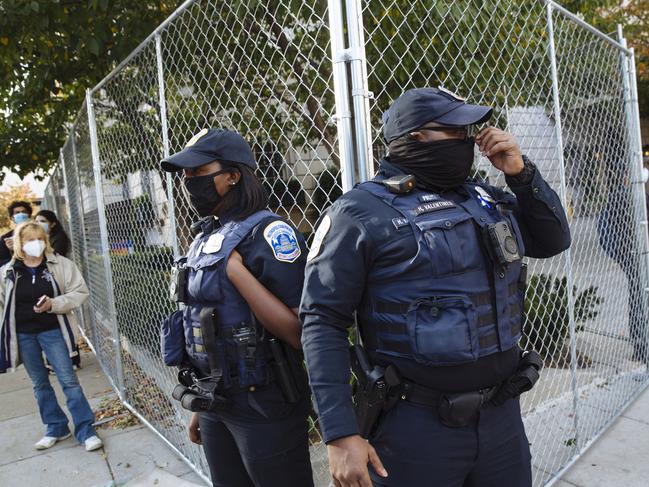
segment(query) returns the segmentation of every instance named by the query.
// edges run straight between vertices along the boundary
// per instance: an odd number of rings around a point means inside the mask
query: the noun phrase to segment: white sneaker
[[[69,438],[72,435],[69,433],[61,437],[43,436],[35,445],[36,450],[43,450],[48,449],[55,445],[59,441]]]
[[[93,451],[103,447],[103,442],[98,436],[94,435],[84,440],[84,444],[86,451]]]

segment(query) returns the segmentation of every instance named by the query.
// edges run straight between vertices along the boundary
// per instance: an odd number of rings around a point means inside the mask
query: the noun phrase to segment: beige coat
[[[57,314],[59,324],[71,357],[77,354],[74,345],[73,327],[77,325],[74,310],[82,305],[88,298],[88,289],[81,273],[73,261],[60,255],[47,253],[46,258],[46,264],[56,283],[52,300],[52,307],[49,313]],[[14,271],[13,266],[16,259],[12,260],[0,269],[0,307],[3,311],[0,327],[0,373],[9,369],[14,371],[21,362],[16,334],[15,313],[15,296],[14,292],[15,280],[19,278]]]

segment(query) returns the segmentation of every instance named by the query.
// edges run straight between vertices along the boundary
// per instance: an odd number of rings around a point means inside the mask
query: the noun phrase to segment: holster
[[[272,364],[275,378],[286,402],[292,404],[297,403],[301,396],[301,392],[297,385],[298,380],[294,375],[290,360],[288,356],[287,346],[277,338],[273,337],[267,340],[271,353],[273,359]]]
[[[178,378],[179,383],[174,389],[172,393],[173,399],[178,400],[183,408],[193,412],[197,412],[220,411],[228,409],[231,404],[231,400],[227,397],[221,394],[216,391],[217,384],[212,377],[200,378],[194,369],[190,365],[185,365],[179,369]]]
[[[521,352],[521,359],[516,373],[501,384],[495,396],[491,399],[491,403],[497,406],[503,405],[506,401],[532,389],[540,377],[540,371],[543,366],[543,361],[539,354],[533,350]]]
[[[495,387],[474,391],[459,393],[441,393],[437,408],[438,416],[443,425],[454,428],[466,426],[477,419],[480,409],[492,400],[499,389]]]
[[[352,370],[357,380],[353,398],[355,411],[360,435],[365,438],[369,438],[377,424],[381,414],[386,408],[395,403],[388,400],[389,390],[400,385],[400,378],[395,368],[391,366],[384,368],[377,366],[372,367],[362,346],[354,344],[350,349]]]

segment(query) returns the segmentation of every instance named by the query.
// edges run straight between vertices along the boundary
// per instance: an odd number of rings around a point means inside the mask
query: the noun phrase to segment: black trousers
[[[531,456],[528,442],[523,426],[518,399],[511,399],[500,407],[490,406],[481,409],[479,417],[474,423],[462,428],[450,428],[441,423],[434,408],[416,405],[405,401],[399,401],[396,406],[382,417],[376,431],[370,440],[388,473],[387,479],[380,477],[369,467],[375,487],[531,487]]]
[[[313,482],[308,443],[308,426],[309,398],[307,393],[297,405],[286,404],[280,391],[274,384],[254,392],[243,392],[233,397],[234,404],[228,411],[204,413],[199,414],[199,427],[204,450],[210,470],[213,487],[313,487]]]

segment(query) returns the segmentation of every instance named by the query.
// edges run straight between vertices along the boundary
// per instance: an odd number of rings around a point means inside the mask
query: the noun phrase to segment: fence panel
[[[355,123],[356,151],[363,151],[361,140],[371,140],[375,161],[387,153],[381,137],[381,113],[407,88],[440,85],[495,109],[492,123],[515,134],[522,148],[565,202],[573,238],[572,250],[549,260],[529,260],[524,346],[534,346],[545,358],[546,368],[536,388],[522,398],[522,408],[533,455],[534,486],[550,483],[621,411],[625,404],[648,385],[645,365],[647,350],[647,243],[643,188],[640,182],[628,52],[553,3],[537,0],[444,2],[429,0],[348,0],[345,33],[366,43],[344,54],[348,64],[365,60],[368,73],[359,64],[346,68],[354,104],[348,110],[357,118],[365,114],[361,97],[373,92],[369,113],[370,134],[362,133],[363,123]],[[194,133],[207,126],[237,129],[251,143],[259,162],[258,174],[271,195],[270,206],[310,237],[320,213],[342,193],[338,139],[352,136],[336,130],[335,116],[347,116],[344,100],[337,113],[332,72],[342,59],[332,60],[328,6],[338,3],[259,0],[255,2],[199,0],[187,3],[92,91],[101,188],[94,177],[88,115],[84,106],[63,149],[60,168],[55,171],[46,190],[46,204],[59,212],[69,227],[75,256],[92,290],[85,329],[108,376],[117,385],[120,366],[124,368],[124,394],[128,404],[205,476],[208,470],[201,451],[185,439],[188,414],[169,398],[176,379],[158,356],[158,322],[175,308],[166,296],[169,267],[174,254],[184,254],[191,240],[189,227],[196,218],[183,193],[181,175],[168,176],[157,169],[163,153],[179,151]],[[328,485],[326,451],[314,426],[310,437],[317,485]],[[505,187],[504,177],[476,153],[475,176]],[[106,219],[109,265],[103,261],[97,189]],[[364,167],[355,167],[361,180],[367,173]],[[119,341],[113,340],[114,326],[118,326]]]
[[[386,154],[381,135],[381,114],[397,96],[409,88],[442,85],[476,103],[495,106],[492,123],[513,133],[521,146],[567,205],[574,244],[571,250],[550,260],[530,260],[524,344],[532,345],[543,354],[547,366],[537,387],[523,398],[522,406],[533,455],[535,485],[543,485],[567,464],[621,409],[626,402],[646,384],[646,378],[637,374],[645,366],[633,358],[626,317],[631,316],[632,328],[639,329],[646,320],[641,258],[637,191],[642,191],[632,172],[619,48],[550,5],[554,22],[560,110],[555,112],[546,1],[507,2],[503,1],[434,2],[428,1],[375,0],[362,2],[370,89],[376,96],[370,111],[376,157]],[[500,187],[505,185],[503,176],[476,153],[475,174]],[[618,261],[607,255],[607,245],[614,248]],[[558,113],[565,123],[559,135]],[[571,336],[571,320],[577,330]],[[577,355],[571,356],[573,343]]]
[[[578,429],[575,436],[581,449],[612,420],[646,381],[642,359],[647,355],[647,313],[645,239],[646,228],[640,224],[644,217],[644,185],[641,181],[631,128],[633,124],[627,102],[629,96],[625,54],[616,46],[579,25],[561,11],[553,12],[567,173],[572,194],[573,210],[573,273],[576,287],[584,293],[577,295],[576,320],[579,324],[576,339],[578,367],[577,384],[579,388]]]

